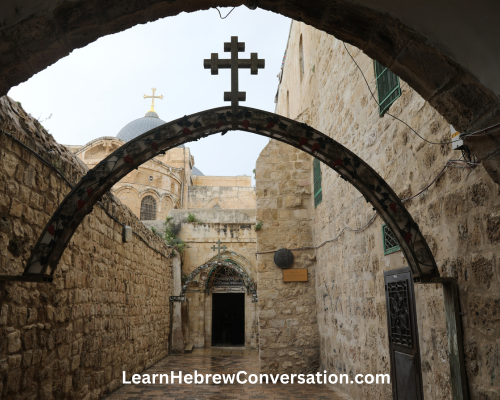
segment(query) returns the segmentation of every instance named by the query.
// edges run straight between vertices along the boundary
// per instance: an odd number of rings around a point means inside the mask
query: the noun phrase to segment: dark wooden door
[[[413,282],[409,266],[401,269],[384,272],[384,279],[386,295],[386,302],[391,370],[391,378],[394,400],[423,400],[423,394],[417,320]]]

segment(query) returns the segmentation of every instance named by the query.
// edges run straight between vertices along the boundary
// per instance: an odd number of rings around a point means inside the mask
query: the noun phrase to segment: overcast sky
[[[239,104],[274,112],[274,99],[278,84],[277,78],[286,46],[291,20],[280,15],[258,9],[252,11],[241,5],[222,21],[216,9],[171,17],[143,25],[138,25],[124,32],[104,37],[72,53],[20,85],[11,89],[8,95],[21,103],[26,111],[42,121],[52,114],[51,118],[42,122],[58,142],[64,144],[84,144],[101,136],[116,136],[120,129],[130,121],[143,117],[150,107],[150,99],[143,99],[144,94],[150,95],[153,87],[157,89],[156,95],[164,95],[163,100],[155,100],[155,109],[163,121],[168,121],[203,110],[231,104],[223,101],[223,91],[230,91],[230,70],[220,70],[218,76],[203,68],[203,59],[209,58],[212,52],[219,53],[219,58],[229,58],[229,53],[224,53],[222,44],[235,35],[246,44],[245,53],[239,53],[241,58],[249,58],[250,52],[257,52],[259,57],[265,59],[266,67],[256,75],[251,75],[249,70],[240,70],[239,91],[246,91],[247,101]],[[197,167],[206,175],[251,175],[260,152],[268,142],[267,138],[243,132],[230,132],[223,137],[217,135],[189,144]],[[224,7],[221,11],[223,16],[232,9]]]

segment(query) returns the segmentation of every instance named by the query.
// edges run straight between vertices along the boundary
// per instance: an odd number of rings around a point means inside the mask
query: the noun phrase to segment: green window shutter
[[[321,169],[320,162],[318,159],[314,159],[313,164],[313,168],[314,190],[314,201],[315,209],[322,201],[322,192],[321,173]]]
[[[400,246],[395,236],[388,226],[385,224],[382,225],[383,241],[384,255],[386,255],[400,250]]]
[[[387,111],[390,106],[397,98],[401,96],[401,90],[400,86],[399,77],[386,68],[376,61],[374,61],[374,65],[377,87],[379,107],[379,114],[382,115]]]

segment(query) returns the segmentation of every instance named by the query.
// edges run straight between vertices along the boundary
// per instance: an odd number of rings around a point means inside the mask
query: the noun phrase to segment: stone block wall
[[[96,206],[75,233],[59,264],[52,284],[30,283],[6,283],[7,295],[0,312],[0,399],[96,399],[121,386],[123,370],[129,376],[145,369],[168,354],[170,328],[169,297],[172,293],[171,250],[112,195],[105,195],[102,201],[103,207]],[[6,134],[0,132],[0,275],[21,275],[31,249],[51,215],[70,188],[57,171],[75,184],[86,171],[85,165],[50,136],[38,122],[25,113],[20,106],[5,96],[0,101],[0,127],[36,151],[52,165],[46,165],[31,152]],[[122,223],[131,226],[135,233],[131,242],[122,243]]]
[[[461,158],[461,152],[451,150],[451,144],[432,145],[421,140],[403,124],[386,115],[382,118],[362,76],[340,40],[295,21],[291,30],[283,76],[279,91],[277,113],[301,120],[332,137],[367,161],[393,188],[402,199],[416,195],[436,177],[448,160]],[[456,163],[449,167],[425,194],[405,203],[426,237],[439,267],[441,276],[457,277],[460,295],[467,373],[472,399],[498,399],[500,391],[499,303],[500,299],[500,202],[499,189],[481,166],[472,169]],[[338,239],[317,250],[317,315],[321,341],[320,368],[336,373],[361,374],[390,372],[383,272],[408,265],[400,252],[384,255],[382,240],[382,221],[378,216],[372,224],[359,232],[345,231]],[[416,285],[417,310],[425,399],[450,399],[451,393],[443,297],[440,285]],[[373,215],[373,211],[357,191],[326,166],[322,165],[323,202],[311,213],[314,246],[336,237],[346,226],[356,230],[364,227]],[[427,103],[401,80],[402,96],[395,101],[389,112],[408,123],[429,141],[441,143],[451,141],[449,124]],[[386,399],[391,397],[390,386],[364,385],[346,385],[339,388],[354,398]],[[373,61],[355,48],[348,45],[349,50],[368,80],[371,89],[377,97]],[[300,69],[299,41],[302,36],[304,74]]]
[[[222,209],[255,209],[255,189],[250,186],[236,186],[239,182],[243,178],[249,178],[244,180],[243,184],[247,183],[246,181],[252,179],[249,177],[226,177],[204,177],[198,178],[218,178],[214,180],[216,181],[203,179],[193,180],[195,185],[188,188],[188,208],[195,209],[211,209],[218,206]],[[226,180],[235,186],[225,186]],[[205,183],[209,184],[206,186],[197,186]],[[221,186],[215,186],[218,182]]]
[[[272,140],[261,153],[256,164],[257,221],[263,220],[263,227],[257,234],[257,278],[259,302],[259,351],[261,371],[273,373],[295,373],[316,372],[319,365],[319,336],[316,315],[316,264],[313,250],[294,251],[294,263],[292,268],[308,268],[308,282],[297,282],[283,283],[283,272],[273,263],[274,250],[285,248],[291,249],[311,246],[313,242],[311,205],[310,200],[312,188],[311,173],[311,157],[297,149],[285,144]]]

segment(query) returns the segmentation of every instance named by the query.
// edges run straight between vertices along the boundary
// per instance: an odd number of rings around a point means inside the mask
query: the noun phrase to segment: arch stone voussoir
[[[165,0],[132,3],[116,1],[104,2],[89,0],[40,0],[36,8],[22,6],[28,0],[19,0],[15,10],[6,9],[7,18],[3,18],[0,28],[0,95],[6,94],[12,88],[78,48],[85,46],[101,37],[119,32],[136,25],[179,14],[223,6],[240,6],[244,4],[252,8],[258,7],[303,22],[360,48],[368,55],[391,69],[427,100],[451,123],[462,132],[490,126],[500,118],[500,99],[494,94],[494,88],[483,85],[478,77],[448,55],[449,49],[407,24],[397,15],[347,0],[328,1],[312,0],[305,2],[301,0]]]
[[[188,290],[191,283],[198,274],[205,272],[207,276],[205,286],[207,291],[211,275],[218,267],[228,267],[235,271],[242,279],[248,292],[252,294],[254,303],[257,301],[257,289],[255,283],[246,270],[246,269],[233,260],[229,259],[224,259],[224,254],[221,258],[211,259],[204,264],[196,268],[187,278],[182,287],[181,295],[184,295]]]
[[[60,259],[72,236],[86,215],[91,212],[96,202],[116,183],[130,172],[157,155],[177,146],[228,130],[243,130],[284,142],[305,152],[318,159],[333,169],[345,180],[357,188],[379,213],[396,237],[412,270],[414,277],[427,278],[439,276],[439,271],[428,245],[418,226],[395,193],[383,178],[359,157],[334,140],[309,126],[276,114],[250,108],[240,108],[236,119],[232,118],[231,107],[221,107],[186,116],[160,126],[149,131],[122,146],[89,171],[65,198],[47,224],[35,246],[24,271],[24,275],[53,275]]]

